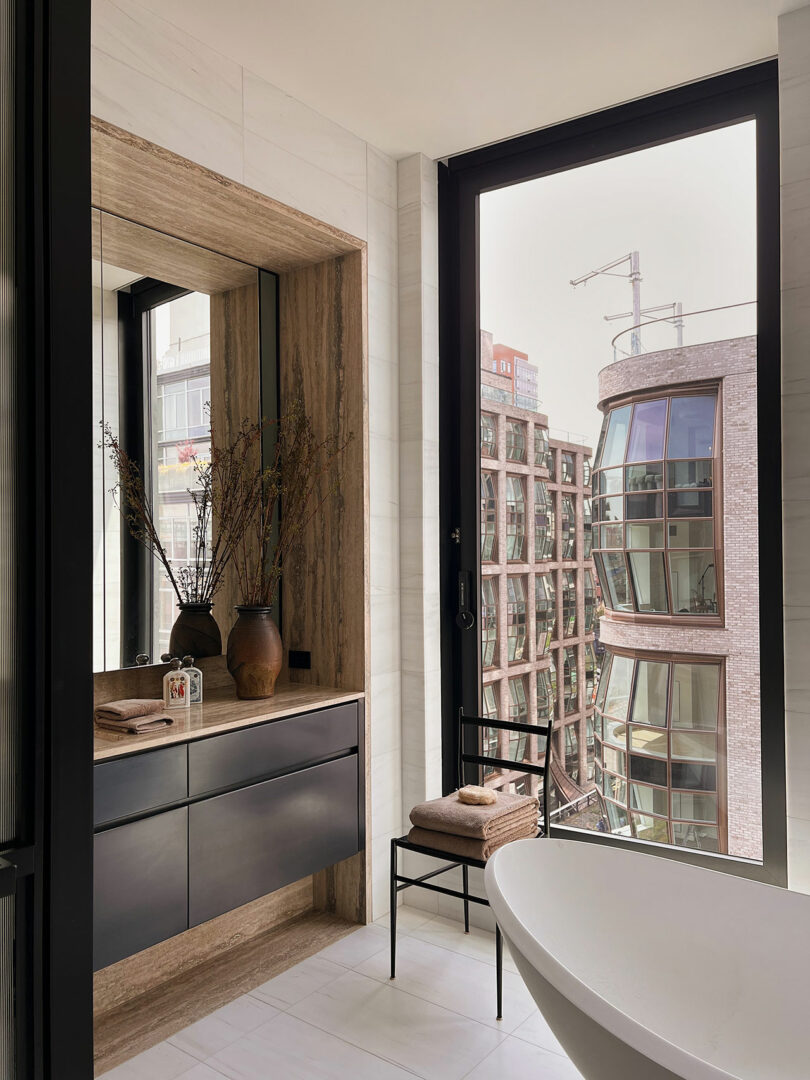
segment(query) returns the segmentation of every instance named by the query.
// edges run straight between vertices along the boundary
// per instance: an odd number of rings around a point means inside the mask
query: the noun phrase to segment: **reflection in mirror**
[[[104,427],[138,468],[157,532],[177,579],[206,569],[211,550],[211,521],[198,531],[195,494],[199,489],[199,471],[211,458],[211,423],[227,434],[244,416],[255,422],[262,414],[259,271],[251,266],[119,218],[93,210],[94,384],[94,419],[98,433],[94,462],[94,670],[107,670],[159,659],[168,650],[178,597],[161,564],[130,533],[113,490],[119,478],[100,436]],[[210,618],[198,656],[221,651],[220,631]],[[275,321],[275,277],[263,273],[262,293],[271,298],[265,318]]]

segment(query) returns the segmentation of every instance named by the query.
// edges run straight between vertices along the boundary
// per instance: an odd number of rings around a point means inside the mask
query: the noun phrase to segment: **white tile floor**
[[[415,1076],[431,1080],[475,1080],[503,1076],[530,1076],[539,1080],[578,1080],[579,1074],[543,1020],[508,955],[504,955],[504,1020],[495,1021],[494,935],[477,928],[465,936],[459,923],[405,907],[400,908],[397,979],[390,983],[387,919],[360,929],[143,1054],[105,1074],[104,1080],[337,1080],[403,1080]]]

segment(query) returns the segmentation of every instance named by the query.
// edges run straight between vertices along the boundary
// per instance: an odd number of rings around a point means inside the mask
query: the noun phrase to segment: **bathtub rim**
[[[512,942],[529,964],[575,1007],[641,1054],[663,1067],[689,1080],[742,1080],[736,1074],[716,1065],[663,1037],[620,1009],[590,987],[546,949],[530,929],[515,914],[497,880],[498,865],[506,859],[515,859],[530,844],[569,844],[570,840],[552,837],[548,839],[518,840],[506,845],[491,856],[484,870],[485,890],[497,922],[508,942]],[[658,858],[636,851],[622,851],[620,855],[649,859]],[[719,872],[679,863],[690,871],[714,873]],[[581,844],[583,848],[594,848],[589,844]],[[758,885],[762,882],[749,882]]]

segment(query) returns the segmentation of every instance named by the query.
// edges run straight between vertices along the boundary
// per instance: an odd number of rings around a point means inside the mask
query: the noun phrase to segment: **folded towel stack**
[[[167,713],[162,699],[125,699],[106,703],[96,708],[94,713],[96,725],[102,729],[139,734],[156,730],[171,725],[174,721],[172,716]]]
[[[537,836],[538,801],[535,797],[497,792],[495,803],[487,805],[473,805],[460,801],[458,793],[419,804],[410,812],[412,826],[407,839],[412,843],[441,850],[453,855],[485,861],[501,846],[514,840]]]

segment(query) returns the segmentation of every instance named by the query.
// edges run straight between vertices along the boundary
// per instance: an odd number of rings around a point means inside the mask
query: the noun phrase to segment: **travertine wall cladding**
[[[685,653],[707,654],[726,657],[727,779],[728,785],[728,837],[730,854],[751,858],[762,857],[759,659],[759,612],[757,495],[756,424],[756,337],[747,337],[629,357],[600,371],[599,392],[602,402],[621,395],[675,384],[720,380],[723,451],[723,483],[722,510],[724,530],[723,585],[726,615],[724,628],[677,627],[616,620],[607,615],[601,620],[601,640],[607,645]]]

